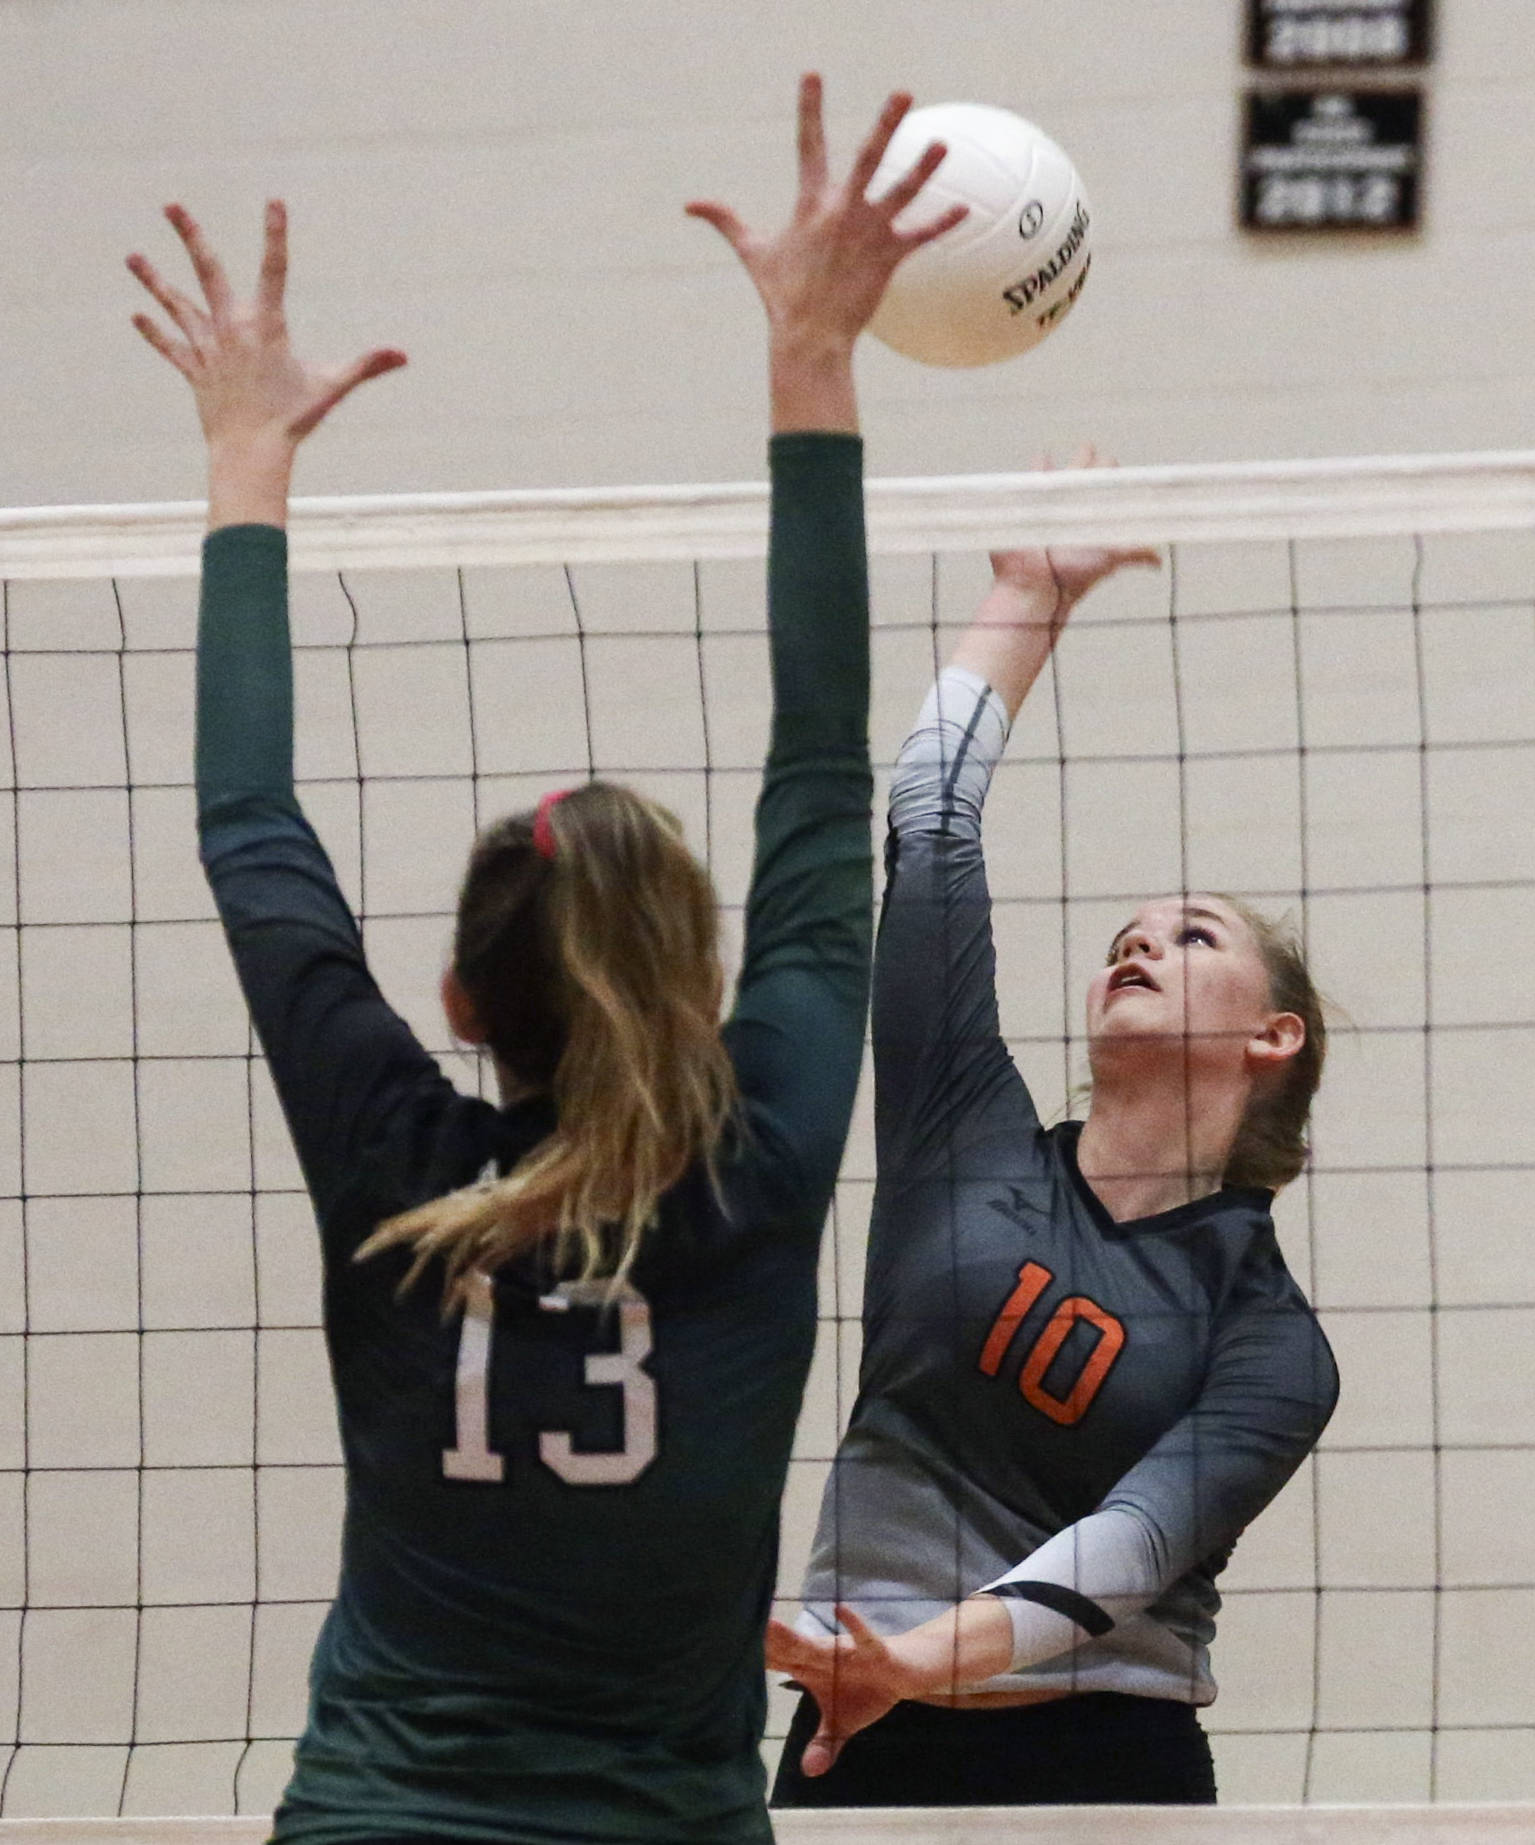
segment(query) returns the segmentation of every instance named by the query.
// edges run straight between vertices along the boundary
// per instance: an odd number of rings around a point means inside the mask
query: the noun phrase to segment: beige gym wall
[[[1234,203],[1242,9],[1237,0],[889,0],[877,9],[843,0],[584,1],[520,0],[0,0],[0,505],[186,497],[200,486],[196,436],[185,395],[127,326],[137,292],[120,265],[129,248],[176,257],[156,206],[177,197],[202,214],[241,276],[252,273],[261,198],[285,194],[294,220],[293,315],[307,345],[327,357],[387,339],[410,349],[413,368],[351,404],[305,460],[301,488],[321,492],[740,478],[760,472],[762,340],[755,301],[726,248],[679,209],[690,193],[719,193],[759,221],[783,211],[790,193],[793,78],[810,64],[826,72],[834,141],[845,154],[887,89],[903,82],[925,101],[970,97],[1017,107],[1044,123],[1076,156],[1097,206],[1097,266],[1078,313],[1041,352],[970,375],[928,372],[871,345],[862,373],[873,470],[887,474],[1009,469],[1088,434],[1134,461],[1519,446],[1535,421],[1535,210],[1528,201],[1535,63],[1529,0],[1443,0],[1430,99],[1426,229],[1414,238],[1254,241],[1236,229]]]

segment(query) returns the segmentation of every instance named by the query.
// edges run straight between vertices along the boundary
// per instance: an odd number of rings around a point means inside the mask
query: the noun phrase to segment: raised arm
[[[982,847],[982,808],[1013,720],[1048,659],[1073,608],[1097,583],[1126,565],[1158,563],[1156,552],[1091,548],[1029,549],[992,553],[994,580],[900,752],[892,788],[886,856],[887,881],[874,974],[873,1030],[878,1091],[876,1122],[881,1170],[891,1174],[952,1157],[967,1138],[988,1134],[994,1110],[1030,1106],[1003,1041],[998,1016],[990,903]],[[1077,465],[1098,466],[1093,450],[1085,449]]]
[[[992,775],[1008,739],[1009,715],[982,675],[951,666],[932,688],[899,755],[890,793],[885,888],[875,960],[872,1023],[876,1088],[875,1117],[878,1167],[883,1178],[895,1182],[951,1160],[970,1136],[985,1136],[996,1110],[1030,1106],[1000,1032],[990,902],[982,848],[982,810]]]
[[[374,1101],[403,1082],[447,1092],[436,1065],[380,996],[367,970],[357,929],[323,850],[297,805],[292,768],[293,685],[287,613],[286,524],[289,482],[298,445],[351,389],[406,362],[395,349],[375,349],[345,368],[323,369],[304,363],[291,350],[284,314],[287,253],[285,209],[275,200],[266,209],[263,262],[254,300],[240,302],[197,223],[178,205],[165,213],[188,251],[203,303],[172,287],[141,254],[127,263],[177,331],[142,313],[133,324],[192,386],[209,454],[209,513],[198,632],[196,777],[200,850],[244,989],[323,1227],[342,1188],[360,1168],[355,1154]]]
[[[756,852],[738,997],[728,1030],[741,1086],[772,1178],[817,1227],[837,1171],[858,1078],[868,991],[871,892],[868,743],[868,592],[853,349],[899,260],[958,221],[963,209],[950,209],[916,232],[897,231],[894,221],[942,161],[943,148],[933,146],[886,196],[871,203],[866,189],[911,98],[893,95],[843,181],[830,179],[824,138],[819,78],[805,77],[799,95],[799,192],[791,222],[771,239],[755,235],[724,205],[700,200],[687,208],[729,240],[757,288],[769,322],[772,432],[769,609],[774,721],[756,824]]]

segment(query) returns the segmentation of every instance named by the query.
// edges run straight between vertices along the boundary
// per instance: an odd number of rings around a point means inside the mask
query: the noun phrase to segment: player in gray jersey
[[[1000,1033],[981,809],[1011,723],[1077,599],[1115,569],[1156,555],[1090,549],[995,554],[996,583],[902,748],[891,794],[886,891],[876,958],[873,1029],[879,1174],[870,1233],[860,1391],[825,1494],[797,1632],[775,1622],[768,1657],[806,1688],[774,1790],[777,1805],[1214,1801],[1214,1768],[1194,1710],[1216,1696],[1207,1653],[1220,1601],[1214,1583],[1242,1529],[1270,1502],[1316,1442],[1335,1404],[1338,1380],[1329,1348],[1276,1243],[1270,1199],[1304,1164],[1306,1123],[1326,1044],[1321,1010],[1297,947],[1275,926],[1229,899],[1197,894],[1148,901],[1119,930],[1086,998],[1093,1096],[1087,1120],[1044,1127]]]

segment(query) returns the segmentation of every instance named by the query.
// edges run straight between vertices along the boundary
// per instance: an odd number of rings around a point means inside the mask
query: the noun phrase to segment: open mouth
[[[1157,992],[1162,990],[1141,964],[1132,961],[1124,963],[1114,970],[1108,983],[1107,992],[1113,994],[1127,990],[1142,990]]]

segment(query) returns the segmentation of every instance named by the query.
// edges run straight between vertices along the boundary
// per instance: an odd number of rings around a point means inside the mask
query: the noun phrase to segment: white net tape
[[[1002,544],[1112,542],[1128,545],[1359,537],[1535,528],[1535,453],[1520,452],[1227,465],[1173,466],[1106,471],[872,481],[867,492],[870,546],[883,554],[980,549]],[[298,570],[736,558],[761,555],[766,545],[766,490],[758,483],[693,487],[296,499],[291,524],[291,561]],[[0,579],[195,573],[203,524],[201,504],[0,510]]]

